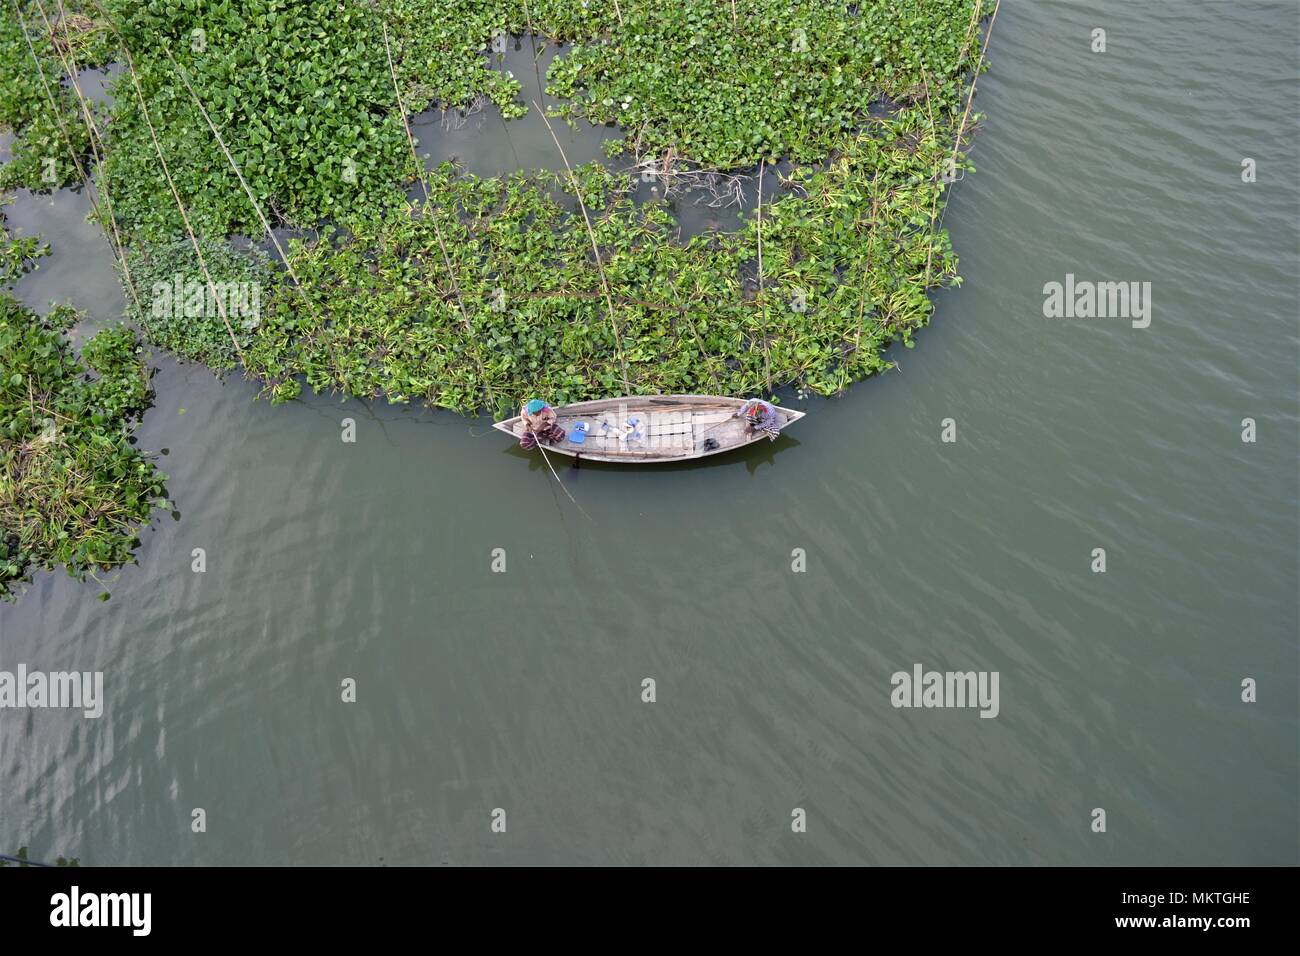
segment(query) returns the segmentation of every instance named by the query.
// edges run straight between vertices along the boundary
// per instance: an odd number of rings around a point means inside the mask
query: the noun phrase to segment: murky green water
[[[966,284],[938,297],[938,317],[896,371],[832,401],[811,400],[788,441],[687,469],[562,471],[577,510],[541,464],[515,451],[482,420],[319,397],[280,408],[252,401],[252,387],[159,358],[158,403],[139,433],[144,447],[161,448],[181,520],[162,519],[101,604],[95,586],[44,575],[15,606],[0,608],[0,668],[103,670],[108,701],[99,721],[56,711],[0,711],[0,836],[38,856],[77,855],[86,863],[1145,863],[1297,863],[1297,242],[1296,7],[1290,2],[1059,3],[1006,0],[977,102],[989,117],[947,214]],[[11,206],[11,221],[44,232],[60,253],[20,288],[28,302],[67,297],[104,322],[121,307],[105,244],[79,223],[78,199],[65,192]],[[923,667],[1000,673],[1000,714],[892,708],[890,674]],[[1152,282],[1153,321],[1044,318],[1042,286],[1070,273],[1081,279]],[[1241,182],[1242,157],[1258,160],[1258,182]],[[539,156],[550,141],[509,128]],[[794,807],[807,809],[807,833],[790,832]],[[1244,417],[1258,421],[1258,442],[1240,441]],[[206,549],[207,573],[191,572],[192,548]],[[490,832],[493,808],[507,811],[507,833]],[[1245,677],[1258,681],[1258,703],[1241,702]],[[1107,30],[1108,52],[1090,52],[1095,27]],[[1107,833],[1091,832],[1092,809],[1106,809]],[[1096,547],[1107,550],[1106,574],[1089,571]],[[356,444],[340,441],[342,419],[356,420]],[[202,807],[208,832],[191,833],[191,810]],[[807,573],[791,572],[793,549],[806,549]],[[656,680],[657,702],[641,702],[642,679]],[[356,679],[357,702],[339,699],[343,679]],[[939,440],[944,418],[955,419],[957,442]],[[505,549],[507,572],[491,572],[493,549]],[[453,148],[463,159],[478,147],[469,135]]]

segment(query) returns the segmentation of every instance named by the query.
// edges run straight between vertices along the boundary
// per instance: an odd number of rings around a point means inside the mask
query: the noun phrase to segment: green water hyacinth
[[[818,162],[864,124],[870,104],[884,98],[904,100],[925,92],[940,111],[954,107],[962,92],[961,77],[972,68],[980,48],[968,40],[975,0],[892,0],[888,3],[792,3],[788,0],[741,0],[734,7],[709,0],[686,0],[673,5],[627,4],[622,28],[584,40],[552,64],[548,76],[550,94],[570,100],[561,113],[598,122],[615,121],[630,131],[627,143],[641,153],[665,154],[666,149],[708,168],[733,169],[775,155],[806,162]]]
[[[62,567],[79,579],[126,563],[139,545],[138,531],[165,498],[164,477],[131,443],[131,432],[152,397],[137,337],[123,326],[103,330],[88,341],[77,357],[63,333],[77,317],[72,310],[58,306],[43,320],[7,293],[0,293],[0,599],[12,599],[16,585],[28,578],[31,569]]]
[[[127,75],[116,82],[108,153],[101,174],[110,183],[118,222],[134,237],[163,242],[182,232],[184,225],[157,157],[159,148],[195,230],[205,235],[260,234],[260,220],[185,84],[186,78],[224,137],[259,206],[286,224],[307,225],[356,210],[373,211],[400,198],[400,183],[413,172],[386,62],[380,19],[371,5],[348,0],[313,0],[291,3],[261,0],[232,3],[177,3],[102,0],[131,56],[141,95]]]
[[[828,395],[889,366],[882,350],[926,323],[932,310],[925,289],[953,281],[956,261],[945,234],[929,229],[943,183],[915,170],[918,155],[939,166],[951,145],[906,116],[883,123],[886,133],[854,139],[826,170],[796,173],[784,198],[764,208],[762,230],[764,281],[761,290],[754,276],[761,228],[754,216],[738,231],[679,240],[666,203],[635,204],[628,179],[593,163],[577,173],[600,253],[598,267],[584,220],[562,201],[564,176],[481,180],[444,165],[427,177],[432,203],[417,210],[397,209],[379,219],[344,219],[342,235],[293,244],[293,262],[304,288],[277,287],[248,351],[252,374],[265,380],[275,398],[293,398],[301,376],[314,389],[425,402],[462,411],[505,411],[523,394],[538,393],[562,403],[627,392],[753,394],[796,383]],[[605,281],[615,310],[608,313]]]
[[[687,0],[670,6],[605,0],[449,0],[435,11],[425,0],[242,0],[238,2],[90,0],[85,7],[127,71],[116,81],[103,159],[94,172],[127,245],[132,316],[153,342],[218,369],[241,368],[281,401],[308,387],[469,410],[503,411],[530,392],[561,402],[628,392],[768,393],[789,384],[829,394],[891,365],[884,352],[930,320],[929,289],[956,282],[956,259],[940,223],[945,186],[965,164],[966,94],[981,64],[980,18],[992,12],[987,0],[915,0],[821,4],[774,0]],[[630,176],[594,166],[567,173],[478,178],[446,166],[425,175],[408,143],[402,112],[491,101],[507,117],[528,108],[489,50],[494,39],[532,31],[538,43],[569,43],[552,62],[546,82],[566,118],[618,123],[625,135],[618,148],[683,168],[756,173],[762,165],[766,204],[735,231],[680,240],[671,201],[635,202]],[[181,207],[206,253],[214,283],[255,281],[261,293],[256,321],[226,322],[208,310],[154,315],[152,289],[176,278],[204,286]],[[263,219],[319,237],[290,243],[288,270],[231,252],[230,238],[263,236]],[[13,67],[21,35],[10,31],[2,48]],[[779,157],[797,162],[786,182],[771,162]]]
[[[28,272],[36,268],[39,259],[49,254],[49,247],[34,236],[14,237],[9,230],[4,211],[4,206],[8,201],[7,197],[0,196],[0,288],[7,288]]]
[[[33,0],[21,0],[15,11],[14,0],[0,2],[0,129],[14,133],[10,160],[0,167],[0,190],[22,187],[45,191],[80,182],[79,162],[84,170],[90,167],[91,149],[90,136],[82,117],[82,108],[73,90],[60,82],[66,73],[64,62],[74,64],[79,71],[104,65],[112,58],[103,19],[95,15],[92,5],[81,0],[63,0],[63,16],[56,0],[41,5]],[[104,109],[90,102],[87,107],[102,121]],[[24,34],[23,21],[30,27]]]
[[[127,296],[127,315],[146,331],[150,341],[188,359],[221,371],[235,367],[239,361],[235,341],[244,349],[251,343],[253,331],[260,322],[262,294],[279,278],[272,277],[267,254],[255,248],[239,251],[226,241],[207,238],[200,240],[204,269],[188,236],[178,236],[169,241],[135,246],[128,251],[126,272],[119,268],[123,281],[128,270],[140,300]]]

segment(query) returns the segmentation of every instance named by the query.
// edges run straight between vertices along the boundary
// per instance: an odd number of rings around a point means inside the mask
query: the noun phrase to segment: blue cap
[[[539,399],[532,399],[525,405],[526,411],[530,414],[536,414],[543,410],[546,406],[546,403]]]

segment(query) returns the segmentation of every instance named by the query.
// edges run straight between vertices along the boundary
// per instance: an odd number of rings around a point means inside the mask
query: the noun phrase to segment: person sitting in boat
[[[772,404],[757,398],[748,399],[732,416],[740,418],[748,425],[751,434],[759,432],[766,433],[769,440],[775,440],[779,434],[781,424],[781,420],[776,409]]]
[[[520,440],[521,447],[532,450],[538,443],[557,444],[565,439],[565,432],[557,423],[557,413],[551,406],[539,399],[531,399],[520,409],[525,431]]]

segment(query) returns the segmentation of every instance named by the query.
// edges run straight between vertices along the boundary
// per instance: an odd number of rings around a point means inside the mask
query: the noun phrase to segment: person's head
[[[747,417],[753,419],[758,419],[762,417],[763,411],[763,406],[756,402],[747,408],[746,413]]]
[[[525,409],[528,414],[533,415],[540,413],[546,408],[546,403],[539,399],[531,399],[526,404]]]

